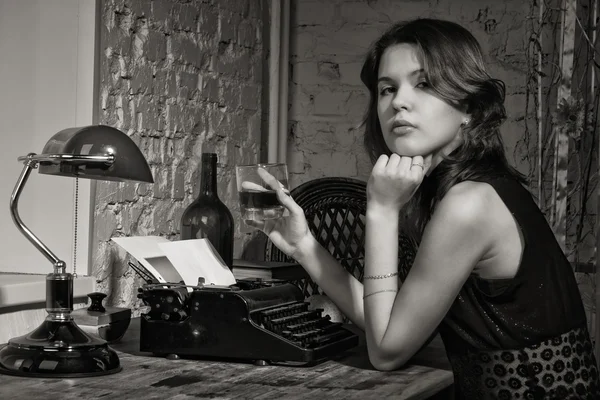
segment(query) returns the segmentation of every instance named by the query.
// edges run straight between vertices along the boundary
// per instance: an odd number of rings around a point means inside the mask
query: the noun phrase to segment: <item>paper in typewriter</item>
[[[138,236],[134,237],[115,237],[111,239],[131,255],[150,273],[161,283],[177,283],[182,281],[187,285],[197,285],[199,277],[204,277],[206,284],[222,285],[226,286],[236,283],[235,278],[212,245],[207,239],[196,239],[176,241],[171,241],[163,237],[155,236]]]

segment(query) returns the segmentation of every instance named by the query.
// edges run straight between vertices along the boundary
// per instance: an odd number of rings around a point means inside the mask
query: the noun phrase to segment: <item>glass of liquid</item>
[[[287,165],[283,163],[268,163],[264,164],[240,165],[236,166],[236,180],[242,219],[247,220],[262,221],[268,219],[274,219],[282,217],[284,212],[284,208],[280,203],[277,197],[274,187],[280,186],[285,192],[289,194]]]

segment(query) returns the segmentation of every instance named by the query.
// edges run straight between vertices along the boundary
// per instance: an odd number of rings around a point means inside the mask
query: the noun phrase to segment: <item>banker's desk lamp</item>
[[[90,336],[78,327],[72,319],[73,303],[73,275],[66,271],[66,265],[23,224],[17,209],[19,197],[32,170],[38,168],[40,173],[45,174],[114,181],[130,181],[153,182],[151,171],[142,153],[133,141],[123,132],[109,126],[96,125],[85,127],[65,129],[55,134],[46,144],[42,154],[31,153],[17,159],[25,164],[12,193],[10,204],[11,215],[16,226],[25,236],[53,265],[54,271],[46,276],[46,309],[48,316],[38,328],[26,335],[10,339],[7,345],[0,350],[0,373],[19,376],[70,378],[110,374],[121,370],[120,361],[115,351],[108,346],[106,341]]]

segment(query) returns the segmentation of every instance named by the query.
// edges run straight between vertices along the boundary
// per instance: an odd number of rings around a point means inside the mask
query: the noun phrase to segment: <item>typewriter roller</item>
[[[320,309],[309,310],[309,303],[305,301],[299,288],[291,284],[278,282],[238,280],[236,284],[228,287],[197,286],[189,293],[188,288],[177,284],[149,284],[140,289],[139,296],[151,310],[141,316],[140,350],[162,355],[190,356],[226,358],[252,361],[258,363],[292,363],[296,365],[310,365],[332,357],[357,345],[359,337],[339,323],[331,322],[329,316]]]

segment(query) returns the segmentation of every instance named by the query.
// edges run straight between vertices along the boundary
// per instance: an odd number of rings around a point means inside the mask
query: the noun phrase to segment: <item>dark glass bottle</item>
[[[231,270],[233,262],[233,237],[234,227],[232,214],[224,203],[219,199],[217,191],[217,153],[202,153],[201,182],[199,197],[187,207],[182,216],[181,223],[181,240],[207,238]]]

